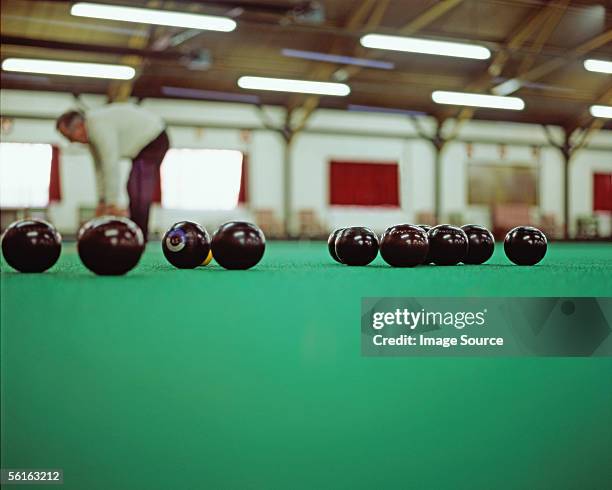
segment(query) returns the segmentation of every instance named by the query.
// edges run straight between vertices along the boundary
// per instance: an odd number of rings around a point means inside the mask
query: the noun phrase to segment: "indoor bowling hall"
[[[2,422],[2,468],[63,468],[65,489],[401,488],[408,473],[418,488],[609,489],[597,464],[612,430],[594,423],[610,404],[602,382],[611,365],[530,359],[522,363],[486,358],[456,363],[451,359],[371,359],[361,356],[359,328],[363,298],[608,297],[612,295],[612,6],[611,0],[92,0],[2,0],[1,7],[0,167]],[[467,225],[489,241],[482,259],[468,260],[472,239]],[[393,255],[391,238],[408,239],[421,241]],[[568,446],[585,449],[584,456],[570,463]],[[446,240],[453,234],[466,242],[462,253]],[[36,257],[44,236],[52,249]],[[459,474],[471,481],[470,487],[453,483]],[[578,424],[576,414],[596,414]],[[528,248],[536,236],[539,250]]]

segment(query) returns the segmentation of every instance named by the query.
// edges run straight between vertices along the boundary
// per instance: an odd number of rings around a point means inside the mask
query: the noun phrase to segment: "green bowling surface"
[[[262,263],[250,271],[226,271],[215,264],[193,270],[176,270],[165,261],[158,243],[151,243],[139,266],[125,277],[96,277],[81,265],[72,243],[65,246],[58,265],[41,275],[15,273],[1,262],[2,468],[63,468],[66,489],[367,489],[390,488],[445,489],[609,489],[612,391],[611,358],[363,358],[360,353],[360,298],[367,296],[612,296],[612,244],[552,243],[544,262],[534,267],[511,266],[499,244],[491,262],[482,266],[390,268],[379,258],[369,267],[350,268],[332,262],[323,243],[278,243],[269,243]],[[24,484],[15,488],[45,488]]]

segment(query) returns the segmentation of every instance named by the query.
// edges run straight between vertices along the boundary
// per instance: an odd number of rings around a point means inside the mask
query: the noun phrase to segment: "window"
[[[538,166],[518,163],[513,165],[508,165],[468,162],[468,205],[481,205],[522,204],[528,206],[538,206],[538,189],[539,183]]]
[[[330,161],[330,205],[392,207],[399,207],[398,163],[389,163]]]
[[[162,204],[164,208],[196,210],[226,210],[233,209],[238,205],[243,177],[243,155],[240,151],[230,150],[202,149],[170,149],[165,156],[161,169]]]
[[[0,144],[0,207],[7,208],[27,208],[46,207],[49,203],[49,190],[51,174],[51,167],[53,151],[50,144],[13,143],[4,143]]]

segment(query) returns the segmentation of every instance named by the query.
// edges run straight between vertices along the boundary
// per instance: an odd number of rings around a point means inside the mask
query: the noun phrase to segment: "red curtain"
[[[329,184],[330,194],[329,201],[331,205],[366,206],[400,207],[399,194],[398,162],[389,163],[330,161],[330,180]]]
[[[242,164],[242,170],[240,186],[238,201],[239,204],[246,204],[248,201],[248,158],[246,154],[244,154]]]
[[[612,173],[595,173],[593,176],[593,211],[603,211],[612,212]]]
[[[49,196],[49,202],[56,202],[61,201],[61,193],[60,170],[60,151],[58,146],[52,145],[52,153],[50,173]]]

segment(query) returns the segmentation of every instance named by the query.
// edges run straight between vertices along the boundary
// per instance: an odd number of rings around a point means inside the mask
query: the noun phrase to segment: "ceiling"
[[[362,106],[423,112],[440,118],[453,117],[555,124],[571,129],[594,123],[587,109],[593,103],[612,105],[612,76],[589,72],[582,67],[585,57],[612,60],[612,0],[587,1],[545,0],[343,0],[297,1],[287,0],[145,1],[101,2],[231,16],[239,23],[234,32],[187,31],[175,28],[74,17],[70,15],[71,1],[2,0],[1,10],[1,57],[27,57],[132,64],[139,74],[131,83],[92,79],[2,72],[2,88],[67,91],[74,93],[103,93],[115,100],[127,97],[173,97],[239,101],[307,108],[307,113],[318,107],[346,109]],[[476,42],[493,51],[490,60],[471,60],[361,48],[359,38],[370,32],[405,35],[460,42]],[[524,85],[514,94],[525,100],[525,111],[481,110],[472,111],[432,103],[432,90],[489,92],[493,87],[510,78],[519,78]],[[353,89],[348,97],[320,97],[242,90],[235,84],[240,75],[251,75],[329,81],[345,81]],[[357,68],[283,56],[281,49],[305,50],[393,62],[394,69]],[[599,125],[612,129],[612,122],[599,120]]]

